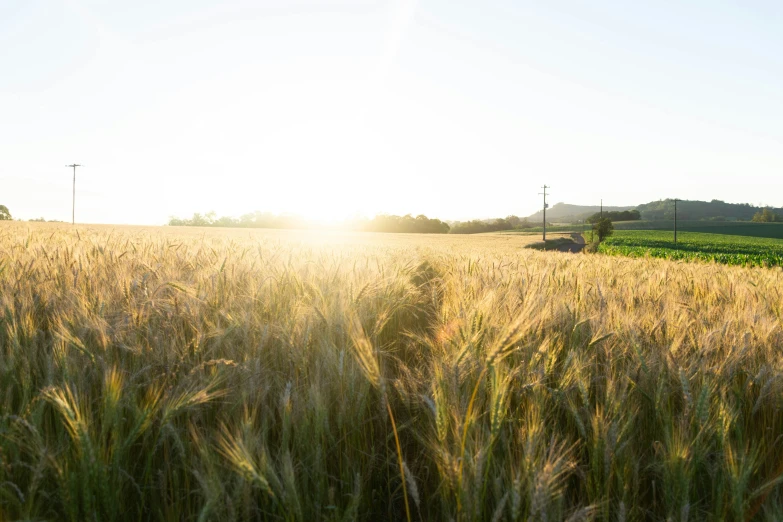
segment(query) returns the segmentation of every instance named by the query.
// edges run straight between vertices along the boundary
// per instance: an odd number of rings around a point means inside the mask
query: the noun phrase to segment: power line
[[[75,163],[70,165],[66,165],[67,168],[73,168],[73,184],[72,207],[72,225],[76,224],[75,223],[75,192],[76,170],[77,167],[81,167],[84,165],[76,164]]]
[[[545,185],[541,188],[543,188],[543,192],[538,194],[543,196],[543,241],[546,242],[546,210],[548,206],[546,202],[546,198],[547,194],[546,189],[551,187]]]

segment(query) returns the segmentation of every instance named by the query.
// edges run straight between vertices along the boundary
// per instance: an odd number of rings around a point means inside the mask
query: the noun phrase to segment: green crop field
[[[714,221],[693,221],[683,220],[678,222],[678,231],[685,232],[693,232],[739,236],[746,236],[766,238],[783,239],[783,223],[724,222]],[[631,221],[614,223],[615,230],[650,230],[673,231],[673,220],[660,220],[658,221]]]
[[[673,240],[673,233],[668,231],[642,230],[618,230],[599,247],[599,252],[612,255],[621,255],[633,257],[649,256],[674,260],[691,260],[713,262],[730,265],[753,266],[783,266],[783,241],[776,239],[714,233],[679,232],[677,244]]]

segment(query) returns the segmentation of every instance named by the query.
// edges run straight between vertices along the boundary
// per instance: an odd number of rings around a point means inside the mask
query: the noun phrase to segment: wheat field
[[[0,234],[0,520],[223,520],[495,520],[694,520],[783,520],[783,270],[523,250],[521,246],[539,237],[485,235],[469,237],[57,225],[2,222]]]

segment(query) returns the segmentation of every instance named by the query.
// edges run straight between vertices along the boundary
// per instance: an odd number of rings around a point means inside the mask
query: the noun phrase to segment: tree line
[[[277,215],[271,213],[257,212],[244,214],[238,218],[227,216],[222,216],[218,217],[215,212],[210,212],[203,214],[195,212],[191,218],[183,218],[171,217],[168,222],[169,226],[225,227],[242,228],[279,228],[283,229],[298,228],[307,228],[311,225],[305,220],[299,216],[287,215],[283,214]]]
[[[621,221],[632,221],[641,219],[641,214],[638,209],[623,211],[613,211],[593,214],[586,221],[593,224],[599,223],[603,219],[607,219],[612,222]],[[761,223],[770,223],[783,222],[783,216],[767,206],[766,208],[754,213],[751,219],[752,222]],[[698,213],[694,213],[693,208],[698,209],[703,212],[706,207],[699,204],[704,202],[683,201],[682,203],[690,204],[692,208],[683,210],[678,209],[677,214],[679,219],[693,219],[694,215],[698,215]],[[662,217],[673,219],[674,215],[673,200],[669,200],[658,209],[663,211]],[[709,205],[717,205],[724,208],[729,207],[746,209],[753,208],[748,205],[739,205],[725,204],[724,202],[713,200]],[[715,221],[726,216],[713,216],[707,219]],[[704,220],[704,214],[700,218]]]
[[[377,215],[374,219],[368,220],[354,221],[354,226],[351,228],[357,228],[360,230],[376,232],[417,233],[431,233],[442,234],[449,233],[451,227],[446,223],[438,219],[428,218],[424,215],[420,215],[413,217],[409,214],[404,216],[388,215]]]
[[[169,226],[229,227],[242,228],[275,228],[282,229],[305,228],[324,228],[299,216],[287,215],[277,215],[270,213],[258,212],[245,214],[237,218],[225,216],[218,217],[213,211],[205,214],[196,213],[190,218],[183,218],[171,217],[168,222]],[[435,233],[444,234],[449,232],[450,226],[441,220],[428,218],[424,215],[413,216],[409,214],[402,216],[380,214],[371,219],[360,219],[348,220],[335,226],[335,228],[360,231],[406,233]]]
[[[380,214],[371,219],[362,218],[347,220],[329,227],[312,222],[298,216],[256,212],[243,215],[238,218],[224,216],[219,217],[213,212],[204,213],[196,213],[190,218],[171,217],[168,222],[169,226],[229,227],[244,228],[278,228],[282,229],[303,228],[334,228],[359,231],[400,233],[471,234],[540,227],[542,223],[534,223],[514,215],[503,218],[448,223],[444,221],[422,215],[413,216],[409,214],[402,216],[386,214]]]
[[[762,217],[756,218],[759,213],[763,214],[764,209],[745,203],[741,204],[729,203],[720,200],[714,199],[710,201],[684,200],[677,200],[677,218],[682,220],[703,221],[757,221]],[[642,204],[637,207],[645,220],[674,220],[675,205],[673,198]],[[783,209],[777,208],[769,208],[769,213],[782,213]]]
[[[615,211],[597,212],[586,219],[587,223],[597,223],[602,219],[608,219],[613,222],[620,221],[633,221],[641,219],[641,214],[638,210]]]
[[[520,218],[514,215],[510,215],[505,218],[500,218],[492,220],[474,220],[463,222],[456,222],[452,224],[450,233],[455,234],[470,234],[519,229],[523,229],[536,227],[541,225],[538,223],[531,223],[525,218]]]

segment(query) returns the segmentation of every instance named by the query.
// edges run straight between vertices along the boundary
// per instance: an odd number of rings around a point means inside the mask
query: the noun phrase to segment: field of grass
[[[527,239],[515,235],[441,236],[78,226],[1,223],[0,240],[0,520],[608,520],[783,520],[783,271],[609,256],[546,253],[522,248]]]
[[[687,232],[721,234],[737,236],[744,236],[779,239],[783,239],[783,223],[724,222],[710,221],[698,221],[678,220],[678,232]],[[635,221],[619,222],[614,224],[616,230],[659,230],[673,232],[673,220],[666,221]]]
[[[618,230],[600,245],[599,252],[607,254],[637,257],[649,256],[674,260],[692,260],[714,262],[732,265],[774,267],[783,265],[783,241],[776,239],[706,233],[678,232],[678,242],[673,243],[673,232],[643,230],[631,231]]]

